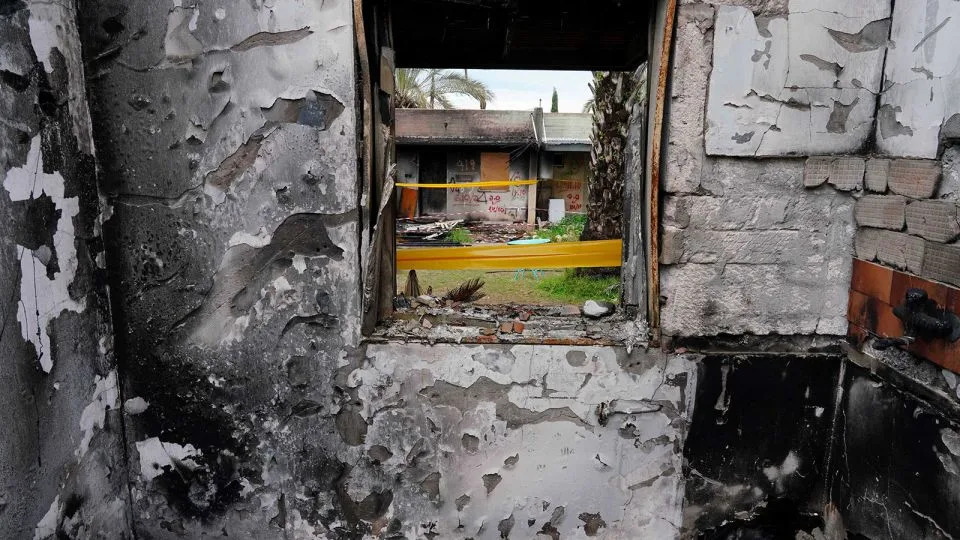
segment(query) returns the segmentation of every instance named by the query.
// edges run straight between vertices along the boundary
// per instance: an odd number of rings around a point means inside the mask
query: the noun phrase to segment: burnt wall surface
[[[840,357],[823,355],[771,355],[737,356],[706,356],[701,363],[692,422],[684,451],[686,481],[683,531],[687,536],[704,535],[723,539],[734,528],[757,519],[773,508],[789,508],[794,517],[819,514],[823,507],[823,490],[834,417],[835,397],[839,385]],[[801,526],[782,517],[784,529]]]
[[[242,538],[321,534],[339,520],[348,504],[335,490],[345,465],[333,457],[343,442],[336,434],[339,425],[353,420],[349,394],[333,385],[337,365],[359,343],[359,266],[357,124],[354,28],[351,3],[345,0],[316,2],[134,1],[88,0],[81,2],[80,25],[95,136],[110,216],[105,231],[123,394],[134,403],[127,432],[135,526],[141,538],[197,537],[207,533]]]
[[[867,369],[850,364],[848,368],[833,460],[831,497],[842,510],[848,530],[868,538],[956,538],[960,533],[960,517],[957,512],[960,502],[960,424],[957,413],[958,394],[943,401],[923,399],[889,375],[881,377]],[[936,380],[924,381],[926,387],[942,386],[952,395],[956,387],[956,377],[947,371],[932,370]],[[913,360],[904,360],[908,370],[915,371]]]
[[[125,538],[128,528],[126,473],[121,441],[123,423],[115,371],[100,226],[100,203],[96,183],[96,169],[74,8],[70,3],[18,1],[0,3],[0,221],[3,232],[0,240],[0,368],[0,538],[93,537]]]

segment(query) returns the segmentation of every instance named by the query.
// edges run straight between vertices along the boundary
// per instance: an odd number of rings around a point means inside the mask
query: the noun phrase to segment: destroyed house
[[[445,184],[505,180],[538,180],[534,185],[494,186],[442,189],[399,188],[400,217],[442,216],[452,219],[525,222],[534,223],[538,209],[541,218],[546,220],[549,198],[563,199],[567,213],[582,213],[587,194],[591,121],[590,115],[581,113],[545,113],[538,108],[529,111],[432,109],[396,109],[397,183]]]

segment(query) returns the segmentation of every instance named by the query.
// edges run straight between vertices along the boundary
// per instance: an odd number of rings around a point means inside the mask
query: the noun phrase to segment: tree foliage
[[[451,70],[411,68],[401,68],[396,70],[396,91],[397,107],[406,108],[417,108],[450,109],[454,107],[450,98],[455,95],[467,96],[477,100],[481,109],[486,108],[487,103],[494,98],[494,94],[483,82],[467,78],[466,73],[462,74]]]
[[[559,112],[558,107],[558,93],[556,88],[554,87],[551,100],[551,113],[555,113]]]

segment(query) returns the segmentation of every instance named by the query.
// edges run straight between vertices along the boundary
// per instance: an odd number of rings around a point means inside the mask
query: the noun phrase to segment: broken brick
[[[830,171],[834,158],[822,157],[811,157],[806,160],[804,170],[804,186],[809,188],[813,187],[817,187],[825,183],[828,179],[830,175]]]
[[[500,324],[500,331],[504,333],[511,333],[513,330],[513,326],[512,322],[504,322]]]
[[[941,173],[941,166],[938,160],[922,160],[898,159],[891,162],[889,170],[888,187],[892,192],[916,199],[923,199],[930,198],[934,195]]]
[[[921,275],[926,278],[960,286],[960,245],[947,245],[934,242],[926,242],[925,247]]]
[[[864,182],[867,189],[874,192],[882,193],[887,191],[890,166],[891,160],[887,159],[868,159],[865,164],[865,169]]]
[[[938,200],[923,200],[913,202],[906,206],[905,216],[908,232],[926,239],[941,242],[949,242],[960,236],[960,220],[958,220],[958,205],[952,201]]]
[[[830,164],[828,182],[837,189],[843,191],[849,191],[862,190],[864,181],[865,166],[863,158],[850,157],[852,158],[840,158],[836,159]]]
[[[906,199],[899,195],[866,195],[856,202],[854,209],[855,218],[858,225],[863,226],[895,230],[900,230],[904,227],[905,217]]]
[[[519,321],[514,321],[512,327],[513,332],[518,334],[522,334],[525,328],[525,324]]]

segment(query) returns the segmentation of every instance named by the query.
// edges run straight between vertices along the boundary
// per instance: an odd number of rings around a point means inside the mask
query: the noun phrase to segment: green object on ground
[[[617,302],[619,298],[620,278],[614,277],[577,276],[575,270],[568,270],[561,273],[555,273],[543,279],[536,285],[537,289],[544,292],[553,298],[567,302],[578,303],[589,299],[600,301]]]
[[[579,240],[586,223],[586,216],[577,214],[565,216],[561,221],[546,228],[539,229],[533,234],[537,238],[543,238],[548,239],[552,242],[574,242]]]

